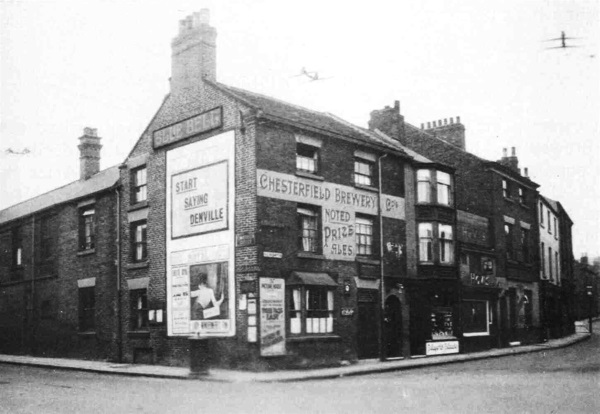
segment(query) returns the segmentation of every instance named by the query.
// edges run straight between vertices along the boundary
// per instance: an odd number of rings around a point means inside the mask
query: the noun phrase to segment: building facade
[[[116,239],[119,170],[116,166],[99,172],[100,152],[100,140],[95,129],[86,128],[80,140],[81,172],[79,180],[47,193],[0,211],[0,352],[99,359],[113,358],[117,353],[115,315],[116,303],[117,269],[114,263],[118,253]]]

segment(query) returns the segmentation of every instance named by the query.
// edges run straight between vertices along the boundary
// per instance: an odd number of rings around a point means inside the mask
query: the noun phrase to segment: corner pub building
[[[216,30],[209,25],[207,10],[181,21],[179,35],[173,40],[171,90],[121,168],[123,193],[121,211],[123,276],[121,285],[123,354],[125,360],[183,365],[189,363],[191,337],[207,338],[205,351],[212,365],[261,369],[331,365],[364,358],[409,356],[413,351],[423,355],[434,324],[440,332],[446,326],[448,338],[457,319],[458,274],[452,239],[455,217],[452,201],[452,168],[430,162],[381,132],[365,130],[327,113],[317,112],[216,82]],[[432,301],[422,299],[418,311],[410,312],[410,292],[435,291],[435,279],[419,280],[417,272],[417,229],[414,218],[416,169],[420,165],[447,181],[437,194],[445,193],[444,222],[425,231],[423,240],[433,265],[446,269],[443,291],[446,311],[439,321],[432,319]],[[458,351],[458,342],[452,343],[445,345]],[[383,274],[384,290],[379,289]]]
[[[382,119],[378,129],[363,129],[328,113],[318,112],[216,82],[216,30],[210,26],[207,9],[181,20],[178,36],[172,41],[172,73],[170,91],[123,163],[117,170],[117,181],[103,182],[100,189],[89,188],[89,195],[105,190],[111,197],[110,221],[97,216],[95,231],[117,240],[115,251],[107,250],[116,266],[99,269],[91,259],[88,267],[56,271],[56,280],[85,287],[95,280],[95,308],[57,305],[70,321],[68,335],[82,334],[81,313],[87,309],[98,328],[85,334],[102,345],[85,357],[140,363],[188,365],[196,358],[197,344],[203,343],[201,358],[213,366],[261,370],[335,365],[367,358],[390,358],[463,352],[464,338],[460,315],[462,287],[456,251],[461,241],[457,226],[454,168],[447,163],[429,159],[404,146],[393,127],[404,123],[397,101],[391,110],[398,118],[391,122]],[[16,217],[7,215],[0,211],[0,222],[9,254]],[[4,277],[0,282],[3,304],[11,304],[15,295]],[[485,230],[486,220],[468,216]],[[58,228],[59,237],[69,238],[68,229]],[[6,317],[12,307],[0,306]],[[70,301],[59,295],[56,301]]]

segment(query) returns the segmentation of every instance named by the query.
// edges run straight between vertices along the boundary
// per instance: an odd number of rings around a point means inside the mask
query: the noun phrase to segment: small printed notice
[[[439,342],[426,342],[426,355],[437,355],[452,354],[459,353],[459,341],[441,341]]]
[[[284,279],[278,278],[259,278],[260,291],[260,347],[262,356],[268,356],[285,355],[286,351],[285,342],[285,288]]]

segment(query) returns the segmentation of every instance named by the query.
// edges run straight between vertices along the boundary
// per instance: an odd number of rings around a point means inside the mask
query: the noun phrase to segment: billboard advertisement
[[[260,318],[261,322],[260,327],[260,348],[262,356],[268,356],[285,355],[286,351],[285,304],[285,286],[284,279],[278,278],[259,278],[260,290]]]
[[[233,224],[234,176],[234,132],[230,131],[168,151],[167,158],[166,190],[167,258],[167,327],[169,336],[193,336],[225,337],[235,335],[234,242]]]

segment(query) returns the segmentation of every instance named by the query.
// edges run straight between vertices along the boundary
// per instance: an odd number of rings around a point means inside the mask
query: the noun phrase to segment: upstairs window
[[[419,260],[422,262],[433,262],[433,227],[432,223],[419,223],[418,229],[419,239]]]
[[[137,330],[147,330],[148,326],[148,314],[147,289],[137,289],[130,291],[130,302],[131,306],[130,319],[130,329],[134,331]]]
[[[453,234],[451,225],[439,224],[439,234],[440,256],[440,263],[449,264],[454,262]]]
[[[431,202],[431,170],[417,170],[417,202],[427,203]]]
[[[503,197],[505,198],[509,198],[510,194],[509,191],[508,182],[506,179],[502,179],[502,185]]]
[[[548,231],[549,235],[550,234],[552,233],[551,226],[551,213],[548,209],[547,216],[547,221],[548,227],[547,225]]]
[[[523,188],[521,187],[519,187],[518,191],[519,199],[519,203],[521,204],[525,204],[525,192]]]
[[[544,212],[543,205],[541,202],[539,205],[540,220],[540,224],[543,228],[544,224]]]
[[[141,222],[136,222],[131,225],[132,255],[132,260],[135,262],[141,262],[147,260],[147,221],[139,221]]]
[[[543,241],[541,244],[541,254],[540,261],[541,273],[543,278],[546,278],[546,269],[545,250],[545,245]]]
[[[12,265],[15,267],[19,267],[23,265],[23,260],[22,256],[23,250],[22,245],[21,228],[14,228],[12,231]]]
[[[445,205],[450,205],[451,190],[451,179],[450,174],[443,172],[437,170],[437,203]]]
[[[555,216],[554,221],[554,235],[555,239],[558,239],[557,222],[557,219]]]
[[[360,158],[356,158],[354,162],[354,180],[355,184],[369,186],[373,186],[373,179],[374,163]]]
[[[553,273],[552,254],[552,248],[550,247],[548,247],[548,264],[549,276],[550,280],[554,281]]]
[[[303,172],[315,174],[318,173],[319,153],[319,148],[315,147],[305,144],[301,143],[297,143],[296,150],[296,167],[298,171]]]
[[[521,228],[521,243],[522,249],[523,261],[528,262],[530,261],[530,254],[529,245],[530,243],[529,238],[530,238],[529,234],[529,230],[525,228]]]
[[[302,251],[312,253],[320,253],[319,224],[319,208],[312,206],[303,205],[297,207],[298,231],[298,248]]]
[[[138,203],[147,200],[147,169],[144,165],[144,167],[138,168],[132,171],[133,186],[132,187],[133,203]]]
[[[374,252],[373,245],[373,232],[374,222],[372,218],[364,217],[357,216],[355,222],[355,228],[357,247],[357,255],[371,256]]]
[[[505,233],[505,242],[507,258],[512,259],[514,258],[513,239],[513,225],[508,223],[505,223],[504,227]]]
[[[90,250],[95,248],[95,207],[88,207],[80,209],[79,214],[79,249],[83,251],[84,250]]]
[[[554,265],[555,263],[555,271],[557,282],[560,282],[559,265],[559,263],[558,252],[555,252],[555,260]]]

